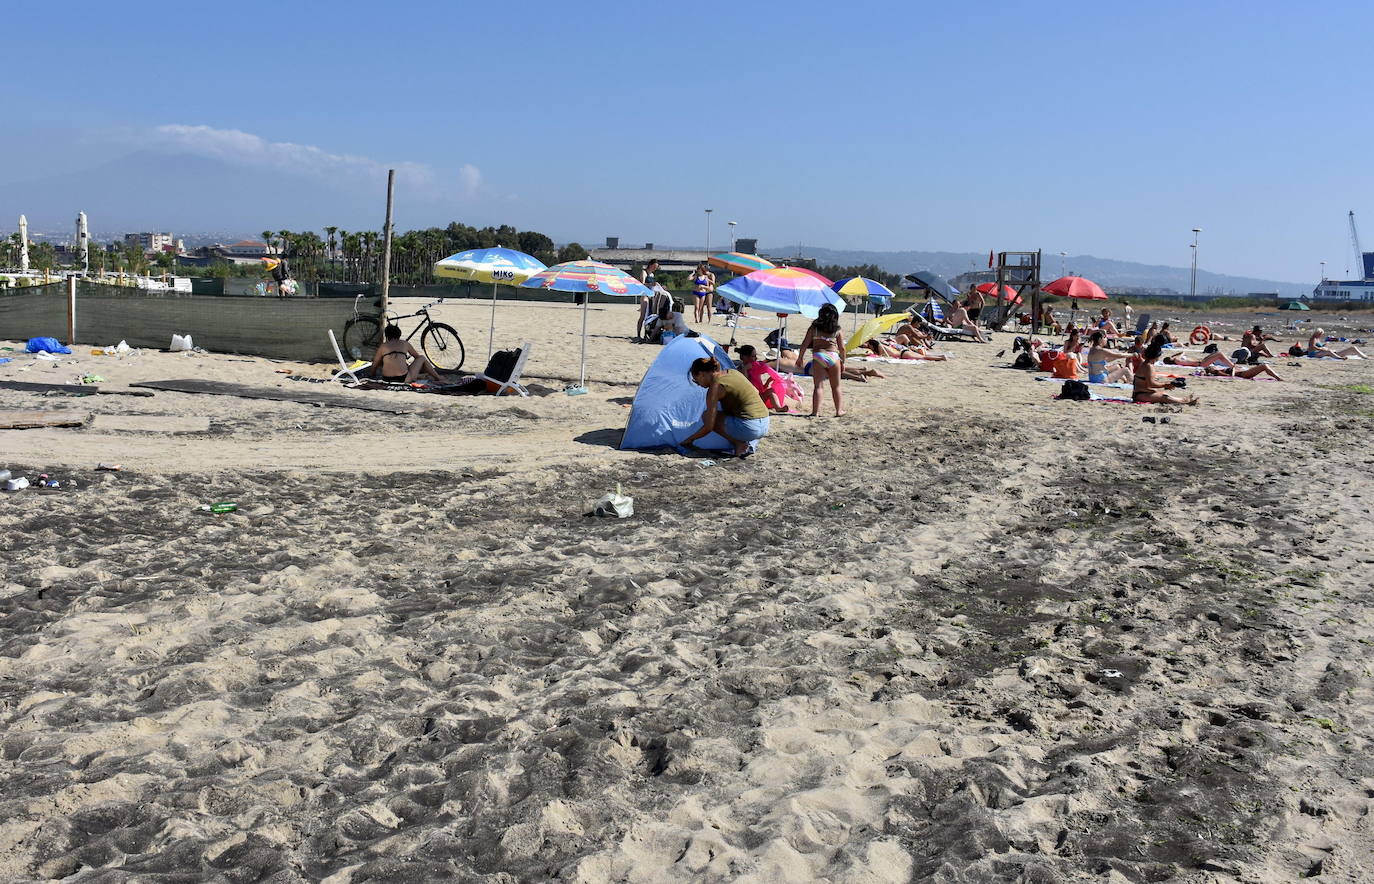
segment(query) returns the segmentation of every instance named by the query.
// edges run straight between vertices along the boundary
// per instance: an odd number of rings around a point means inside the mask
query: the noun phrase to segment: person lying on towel
[[[401,340],[401,328],[389,323],[384,330],[384,341],[377,349],[370,371],[371,378],[390,382],[413,383],[423,375],[441,384],[449,383],[447,379],[438,373],[428,359],[407,341]]]
[[[726,371],[712,356],[694,360],[689,370],[690,376],[694,383],[707,389],[706,407],[702,417],[702,427],[682,442],[678,449],[685,453],[687,446],[714,432],[733,445],[735,456],[746,457],[756,451],[758,441],[769,432],[769,412],[755,388],[741,372],[731,369]]]

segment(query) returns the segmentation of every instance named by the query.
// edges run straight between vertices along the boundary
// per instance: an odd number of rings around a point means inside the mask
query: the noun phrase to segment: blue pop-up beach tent
[[[621,450],[637,450],[669,447],[679,444],[699,428],[706,401],[706,390],[693,382],[689,375],[690,365],[697,359],[713,355],[724,368],[733,368],[734,364],[718,344],[705,336],[693,338],[681,336],[668,343],[648,369],[637,390],[620,446]],[[709,449],[731,449],[731,444],[713,432],[694,443],[697,447]]]

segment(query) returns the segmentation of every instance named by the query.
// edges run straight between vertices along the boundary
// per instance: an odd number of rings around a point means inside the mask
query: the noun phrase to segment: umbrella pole
[[[497,283],[493,280],[493,290],[489,336],[488,360],[490,361],[494,347],[494,324],[496,312],[497,300]]]
[[[579,386],[585,393],[585,376],[586,358],[588,306],[590,298],[590,292],[584,294],[583,308],[581,360],[579,378]]]
[[[777,350],[777,356],[775,360],[775,371],[780,374],[780,367],[781,355],[785,338],[786,319],[785,316],[780,316],[776,352]]]

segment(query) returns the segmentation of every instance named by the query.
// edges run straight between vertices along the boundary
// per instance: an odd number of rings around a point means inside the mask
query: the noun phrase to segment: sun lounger
[[[511,370],[510,376],[506,381],[491,377],[482,372],[475,373],[474,377],[498,386],[493,395],[501,395],[508,391],[514,391],[524,398],[530,395],[528,389],[519,383],[522,372],[528,357],[531,345],[529,341],[524,341],[521,345],[518,358]]]

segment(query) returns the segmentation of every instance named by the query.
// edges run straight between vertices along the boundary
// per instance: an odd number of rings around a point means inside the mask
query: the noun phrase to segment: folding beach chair
[[[332,329],[328,329],[328,335],[341,368],[332,375],[332,379],[344,383],[348,386],[361,386],[370,379],[360,377],[356,372],[364,370],[364,366],[352,367],[345,360]]]
[[[509,378],[504,380],[489,376],[483,372],[476,372],[474,377],[498,386],[493,395],[501,395],[508,391],[514,391],[524,398],[530,395],[528,389],[519,383],[522,372],[528,357],[531,345],[529,340],[521,343],[518,357],[510,372]]]

